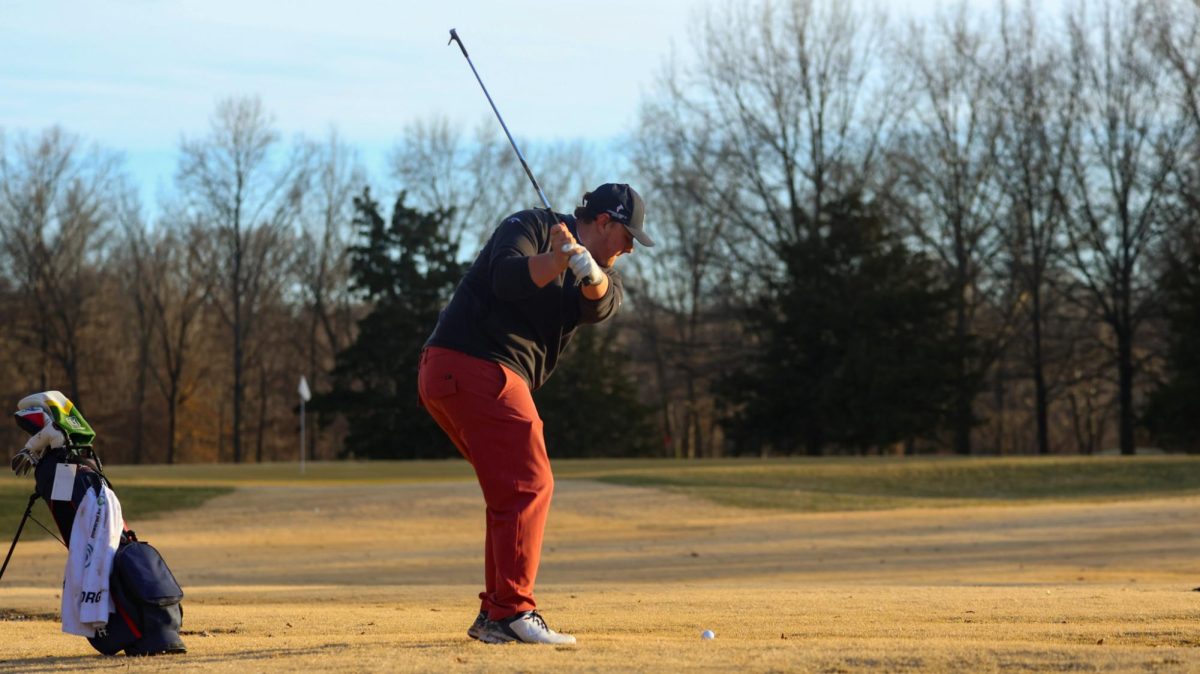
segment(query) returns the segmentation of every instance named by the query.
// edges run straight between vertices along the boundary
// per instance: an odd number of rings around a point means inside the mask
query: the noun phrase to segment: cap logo
[[[615,207],[606,211],[609,215],[624,223],[628,223],[629,217],[624,211],[624,204],[617,204]]]

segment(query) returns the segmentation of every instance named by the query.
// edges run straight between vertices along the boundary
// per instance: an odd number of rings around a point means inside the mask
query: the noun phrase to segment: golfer
[[[502,221],[463,278],[426,343],[419,370],[419,400],[473,466],[486,504],[484,580],[480,612],[467,635],[488,643],[574,644],[575,637],[551,630],[536,610],[534,588],[554,481],[543,436],[543,424],[530,394],[547,381],[579,324],[600,323],[617,313],[624,291],[613,265],[619,256],[632,252],[634,239],[647,247],[655,244],[643,229],[644,205],[640,195],[627,184],[605,184],[586,194],[572,216],[540,209],[517,212]]]

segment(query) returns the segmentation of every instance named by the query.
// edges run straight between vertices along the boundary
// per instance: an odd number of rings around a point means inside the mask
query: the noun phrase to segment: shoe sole
[[[546,646],[551,645],[556,646],[575,645],[577,641],[566,641],[558,643],[550,642],[526,642],[519,639],[503,634],[490,633],[479,636],[479,642],[495,645],[502,645],[512,643],[517,643],[540,646]]]

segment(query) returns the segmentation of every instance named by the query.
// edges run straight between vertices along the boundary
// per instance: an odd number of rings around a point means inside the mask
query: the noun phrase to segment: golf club
[[[478,73],[462,42],[455,29],[450,29],[450,39],[446,45],[456,41],[472,70],[519,160],[545,207],[553,213],[553,210],[548,200],[533,174],[515,141]]]
[[[524,161],[524,157],[521,153],[521,148],[517,148],[517,143],[509,132],[509,125],[504,124],[504,119],[496,105],[496,101],[492,101],[492,95],[488,93],[483,79],[479,77],[479,73],[467,52],[467,48],[462,42],[462,38],[458,36],[458,31],[450,28],[450,41],[446,42],[446,46],[450,47],[450,42],[458,42],[458,49],[462,49],[462,57],[466,59],[471,72],[475,73],[475,82],[479,82],[479,88],[483,90],[487,100],[500,123],[500,128],[504,129],[504,136],[509,136],[509,145],[512,145],[512,151],[516,152],[518,160],[521,160],[521,168],[526,169],[526,174],[541,199],[541,205],[546,206],[546,211],[555,212],[550,203],[550,199],[546,199],[546,193],[541,191],[541,186],[533,175],[533,171],[529,169],[529,163]],[[572,261],[583,253],[577,253],[571,256]],[[583,278],[577,283],[588,283]],[[563,246],[563,252],[566,252],[566,246]]]
[[[502,127],[524,170],[538,194],[545,208],[553,214],[554,210],[551,206],[546,196],[529,167],[527,162],[515,141],[488,91],[455,29],[450,29],[450,39],[446,45],[456,41],[473,72],[491,107]],[[573,262],[580,253],[572,256]],[[581,278],[580,283],[590,283]]]

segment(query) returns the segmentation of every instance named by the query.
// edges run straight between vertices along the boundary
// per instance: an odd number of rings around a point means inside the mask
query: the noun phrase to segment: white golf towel
[[[109,582],[114,555],[117,549],[123,525],[121,506],[115,494],[107,485],[103,485],[98,496],[96,489],[88,489],[78,507],[72,528],[64,578],[61,609],[63,632],[86,637],[94,637],[97,629],[105,626],[113,606],[109,591]]]

